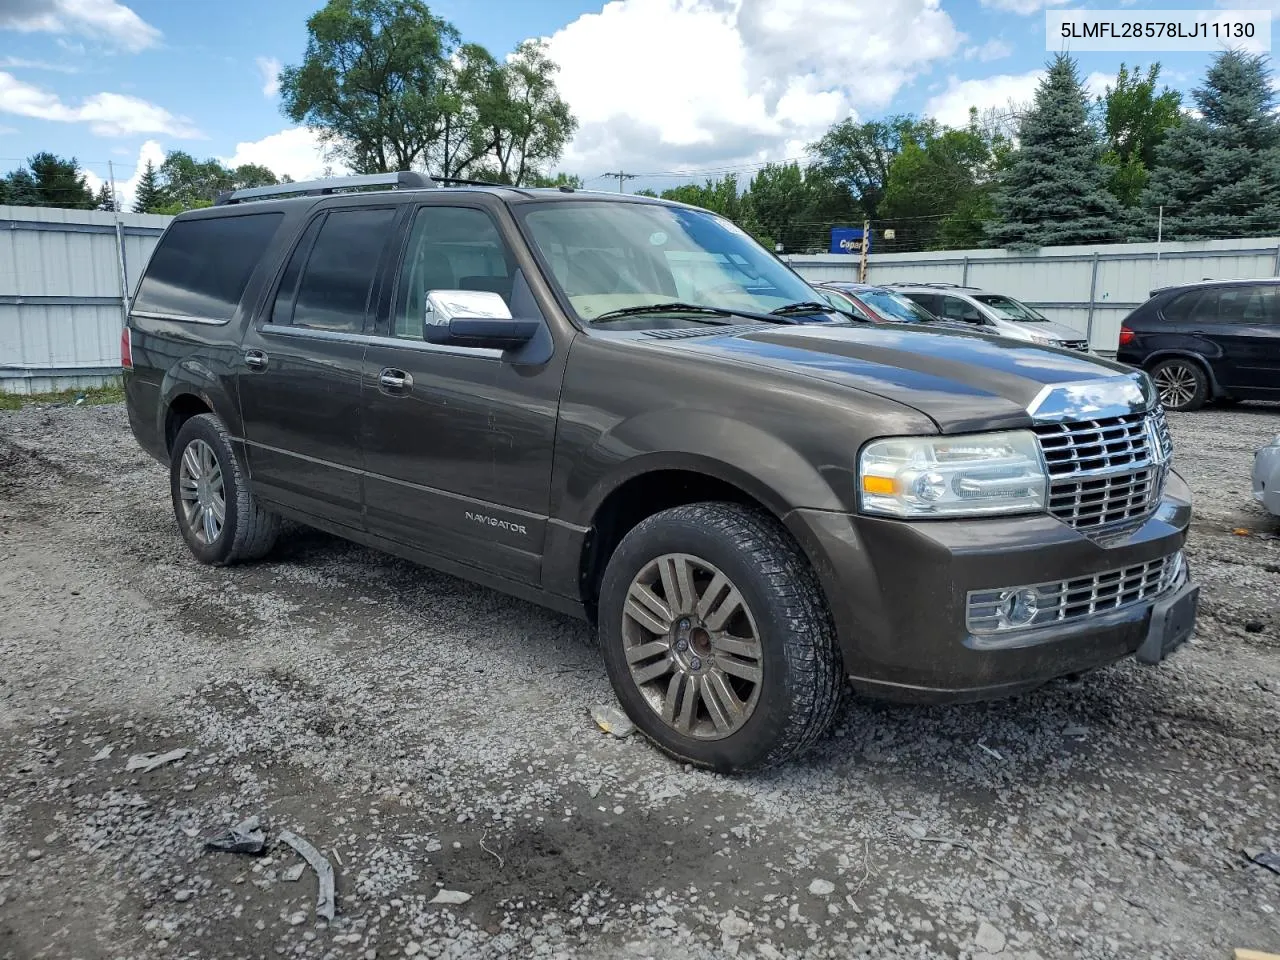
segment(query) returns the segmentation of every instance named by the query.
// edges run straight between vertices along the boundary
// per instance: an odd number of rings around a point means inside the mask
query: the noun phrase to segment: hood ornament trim
[[[1098,379],[1057,384],[1045,386],[1027,408],[1027,412],[1039,423],[1086,421],[1151,412],[1158,406],[1157,395],[1148,375],[1140,370],[1133,373]]]

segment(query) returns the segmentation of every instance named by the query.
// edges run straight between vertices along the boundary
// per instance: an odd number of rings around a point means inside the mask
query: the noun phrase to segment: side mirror
[[[514,320],[507,305],[499,294],[488,291],[464,290],[433,290],[428,293],[424,314],[423,338],[426,342],[451,346],[508,350],[523,345],[532,339],[540,328],[540,320]]]

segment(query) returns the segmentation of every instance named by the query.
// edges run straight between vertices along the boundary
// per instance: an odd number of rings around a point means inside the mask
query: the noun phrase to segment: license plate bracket
[[[1156,664],[1166,658],[1188,640],[1194,630],[1198,610],[1199,586],[1187,584],[1175,593],[1156,602],[1153,606],[1146,638],[1136,654],[1137,661],[1146,664]]]

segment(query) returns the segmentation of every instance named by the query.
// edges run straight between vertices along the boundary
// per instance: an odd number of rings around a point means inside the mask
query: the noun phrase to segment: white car
[[[1073,328],[1051,321],[1032,307],[1005,295],[947,283],[892,283],[885,286],[918,303],[939,318],[971,324],[984,332],[1004,337],[1089,353],[1089,341]]]
[[[1258,449],[1255,453],[1254,465],[1252,474],[1253,496],[1259,502],[1271,513],[1280,516],[1280,434],[1272,442]]]

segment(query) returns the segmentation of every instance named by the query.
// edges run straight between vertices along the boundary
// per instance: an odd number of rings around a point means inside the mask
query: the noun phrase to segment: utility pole
[[[871,233],[870,223],[869,219],[864,219],[859,271],[859,282],[865,283],[867,274],[868,262],[868,255]]]
[[[620,193],[623,192],[623,183],[627,180],[636,179],[638,175],[628,174],[620,171],[603,174],[602,177],[609,178],[616,178],[618,181],[618,189]]]
[[[128,280],[124,244],[123,226],[120,214],[121,210],[121,205],[114,173],[114,167],[112,162],[108,160],[108,169],[113,211],[113,221],[117,259],[120,295],[120,302],[122,313],[122,323],[127,324],[129,309],[129,301]]]

